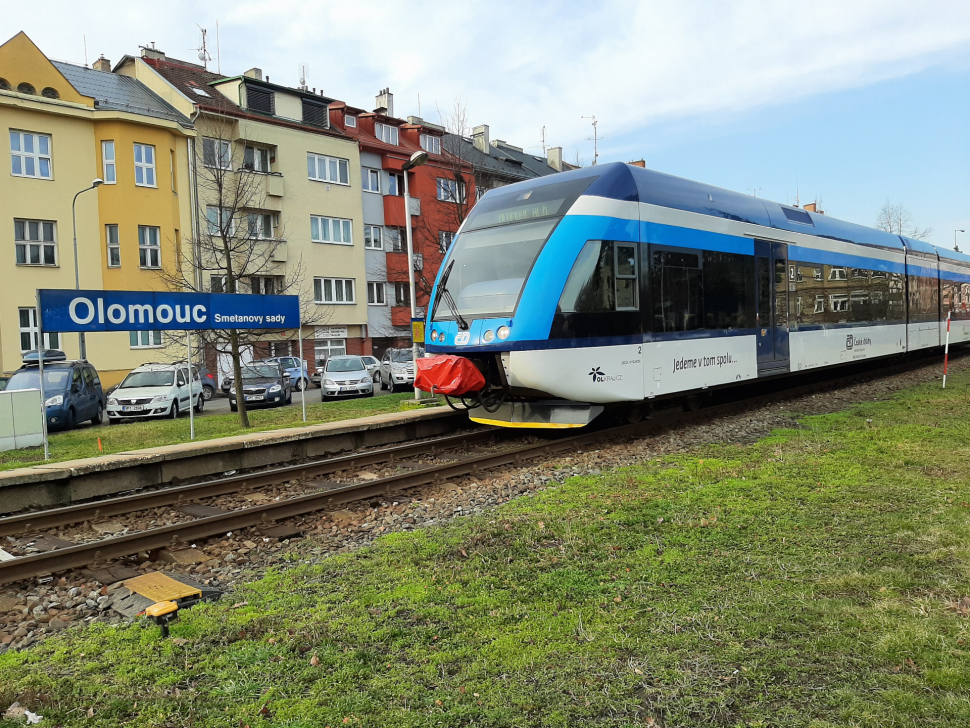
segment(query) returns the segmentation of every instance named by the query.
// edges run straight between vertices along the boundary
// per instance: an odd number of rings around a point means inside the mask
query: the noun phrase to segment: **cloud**
[[[308,83],[354,105],[370,108],[377,90],[389,85],[395,94],[397,115],[417,114],[419,93],[423,118],[438,122],[438,109],[446,117],[457,95],[466,102],[471,123],[490,123],[492,135],[537,150],[543,125],[551,143],[571,148],[583,143],[592,131],[583,116],[597,114],[602,135],[614,139],[660,124],[691,123],[784,103],[821,93],[866,85],[948,63],[970,46],[970,3],[879,0],[779,2],[771,1],[550,2],[499,0],[468,2],[312,2],[308,0],[189,2],[47,2],[44,14],[34,5],[2,0],[0,36],[9,37],[22,28],[52,57],[83,60],[82,34],[86,34],[89,60],[104,52],[114,60],[153,40],[170,55],[192,60],[200,40],[196,22],[209,29],[210,50],[215,57],[215,21],[219,19],[222,72],[237,73],[258,65],[277,82],[295,86],[301,62],[309,66]]]

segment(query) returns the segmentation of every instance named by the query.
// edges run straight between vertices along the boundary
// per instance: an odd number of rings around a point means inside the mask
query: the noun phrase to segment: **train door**
[[[775,374],[789,371],[790,358],[789,347],[789,271],[786,244],[755,240],[757,314],[757,354],[759,374]]]

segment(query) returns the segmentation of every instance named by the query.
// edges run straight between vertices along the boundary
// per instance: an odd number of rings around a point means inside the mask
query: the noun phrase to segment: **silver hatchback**
[[[361,357],[357,356],[346,355],[332,357],[327,361],[326,366],[321,378],[321,400],[326,401],[330,399],[354,396],[374,396],[374,383],[371,375]]]

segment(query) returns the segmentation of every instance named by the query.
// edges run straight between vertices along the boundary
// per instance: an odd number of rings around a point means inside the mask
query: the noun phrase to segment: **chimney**
[[[562,147],[552,147],[547,150],[547,164],[558,172],[563,171],[563,161],[562,157],[563,151]]]
[[[638,160],[629,162],[630,165],[635,166],[642,168],[645,168],[645,159],[640,159],[642,160]]]
[[[110,61],[102,55],[92,64],[93,69],[98,71],[110,73],[111,71],[111,65]]]
[[[489,129],[488,125],[480,125],[473,128],[472,135],[473,143],[476,149],[485,154],[489,154],[490,145],[489,134]]]
[[[142,58],[158,60],[166,60],[166,56],[164,52],[158,49],[154,47],[141,47],[141,56]]]
[[[263,74],[261,68],[254,67],[244,72],[243,76],[259,81],[263,81]]]
[[[804,210],[812,212],[817,212],[816,208],[816,204],[817,203],[814,202],[810,203],[806,203],[803,208]]]
[[[384,88],[376,97],[376,104],[375,113],[381,113],[387,116],[394,117],[393,100],[393,95],[389,90],[389,88]]]

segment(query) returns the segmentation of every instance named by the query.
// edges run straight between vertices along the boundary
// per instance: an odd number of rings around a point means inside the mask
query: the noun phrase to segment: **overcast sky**
[[[970,228],[970,6],[966,0],[713,1],[601,2],[362,0],[185,1],[105,0],[90,2],[0,0],[0,40],[24,30],[49,57],[84,63],[104,54],[113,62],[152,41],[170,56],[195,61],[201,37],[197,24],[209,30],[210,67],[232,75],[257,65],[278,84],[297,85],[301,64],[307,64],[307,84],[354,105],[373,109],[375,93],[388,85],[394,94],[396,116],[420,113],[428,121],[446,121],[459,97],[471,124],[489,123],[492,136],[541,154],[543,126],[548,143],[593,162],[591,114],[599,119],[599,162],[645,159],[648,167],[784,202],[820,198],[827,213],[871,226],[883,201],[901,201],[912,210],[916,224],[934,227],[933,243],[952,246],[954,228]],[[970,250],[970,231],[960,246]]]

